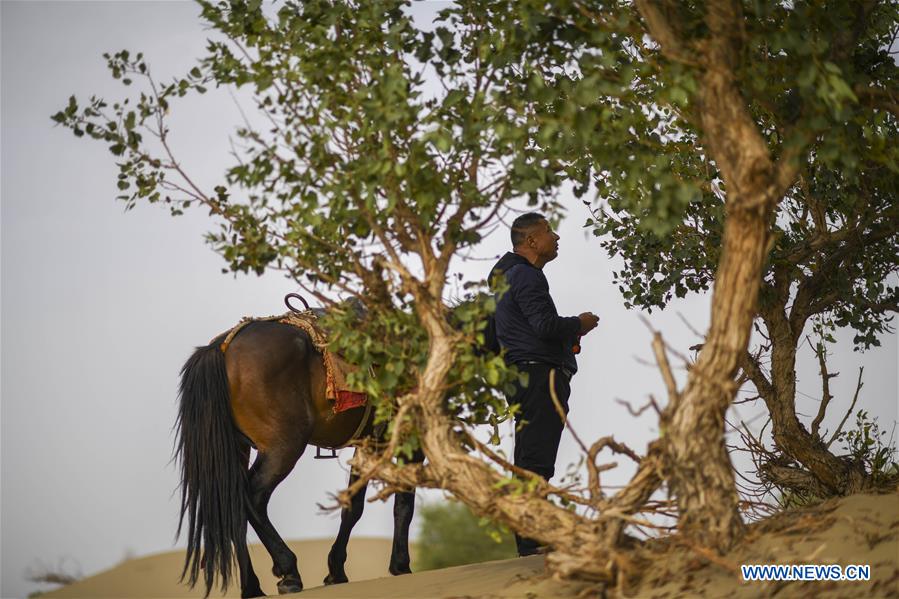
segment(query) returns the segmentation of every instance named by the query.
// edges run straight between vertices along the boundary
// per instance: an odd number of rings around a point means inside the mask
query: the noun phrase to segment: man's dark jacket
[[[496,334],[500,344],[506,351],[506,362],[512,364],[536,362],[564,368],[572,374],[578,370],[573,350],[581,327],[579,317],[560,317],[549,293],[548,283],[542,271],[531,264],[526,258],[508,251],[492,269],[489,280],[493,282],[496,276],[504,274],[509,286],[508,290],[500,297],[495,313]]]

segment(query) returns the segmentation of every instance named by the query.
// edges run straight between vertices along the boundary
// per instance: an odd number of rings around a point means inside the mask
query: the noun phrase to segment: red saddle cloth
[[[338,390],[337,394],[337,398],[333,408],[334,413],[340,413],[355,408],[365,406],[367,399],[367,395],[362,392],[357,392],[346,390]]]

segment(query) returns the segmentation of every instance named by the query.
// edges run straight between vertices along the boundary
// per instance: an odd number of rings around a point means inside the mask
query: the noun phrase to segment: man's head
[[[514,252],[526,258],[538,268],[542,268],[545,264],[557,257],[560,237],[554,232],[545,217],[541,214],[532,212],[521,215],[513,222],[511,230],[511,239]]]

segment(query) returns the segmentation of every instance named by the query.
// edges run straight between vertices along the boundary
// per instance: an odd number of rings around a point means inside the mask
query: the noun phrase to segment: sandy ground
[[[784,513],[752,526],[744,542],[716,564],[710,564],[693,550],[687,549],[670,554],[670,558],[653,562],[642,580],[633,590],[636,596],[657,599],[683,597],[700,597],[737,599],[762,597],[831,599],[899,597],[899,489],[892,493],[876,495],[861,494],[838,500],[831,500],[813,508]],[[743,582],[739,573],[740,564],[812,564],[871,565],[871,581]]]
[[[899,490],[889,494],[856,496],[827,502],[810,509],[784,513],[752,526],[744,542],[727,555],[710,562],[695,549],[666,542],[634,559],[631,579],[619,588],[606,589],[586,583],[556,581],[544,571],[542,556],[483,563],[397,577],[385,576],[391,541],[384,539],[353,539],[350,544],[347,571],[352,583],[328,587],[318,587],[326,572],[325,559],[331,540],[292,542],[307,589],[296,597],[321,597],[355,599],[396,598],[526,597],[530,599],[601,597],[634,597],[660,599],[691,597],[739,599],[760,597],[829,599],[858,597],[875,598],[899,597]],[[171,552],[128,561],[110,570],[45,595],[49,597],[173,597],[203,596],[197,588],[192,593],[176,582],[183,557],[180,552]],[[739,576],[739,564],[810,564],[871,565],[871,581],[862,582],[743,582]],[[265,591],[275,593],[274,578],[267,572],[270,561],[261,548],[253,547],[253,559]]]
[[[184,559],[184,551],[171,551],[125,561],[113,568],[54,591],[46,593],[41,597],[92,598],[161,598],[204,597],[200,585],[191,590],[178,582]],[[352,538],[348,546],[347,574],[350,580],[362,580],[386,576],[391,548],[391,540],[383,538]],[[327,572],[326,558],[333,539],[293,541],[287,542],[297,556],[300,572],[306,588],[320,586]],[[271,573],[272,559],[261,545],[255,544],[250,547],[253,565],[264,591],[276,595],[276,579]],[[209,597],[240,597],[239,588],[230,588],[224,596],[215,588]]]

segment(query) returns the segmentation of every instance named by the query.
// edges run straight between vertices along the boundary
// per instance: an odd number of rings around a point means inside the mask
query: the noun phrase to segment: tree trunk
[[[775,444],[788,457],[803,465],[829,493],[842,495],[858,491],[864,487],[864,472],[835,456],[820,439],[812,435],[797,418],[795,401],[796,389],[796,348],[801,331],[793,331],[788,320],[782,313],[772,314],[777,308],[772,308],[764,318],[772,346],[770,387],[759,392],[766,404],[772,419],[772,432]],[[818,486],[808,491],[814,493],[821,490]]]
[[[742,5],[736,0],[722,0],[706,4],[705,20],[710,34],[699,44],[687,46],[670,14],[649,0],[638,0],[638,7],[651,34],[660,43],[663,53],[674,62],[688,60],[701,64],[700,94],[689,112],[702,130],[703,144],[721,172],[727,197],[722,255],[715,276],[710,330],[683,392],[676,399],[680,405],[672,413],[666,437],[669,487],[678,500],[680,529],[703,545],[725,552],[743,529],[733,471],[724,440],[724,416],[736,392],[735,374],[748,346],[752,322],[756,314],[763,267],[769,250],[770,230],[774,208],[796,176],[795,159],[786,152],[779,167],[773,164],[768,148],[739,90],[737,75],[742,52]]]
[[[670,460],[670,485],[677,499],[680,513],[679,529],[703,545],[722,551],[727,550],[743,529],[733,471],[724,440],[725,414],[736,392],[735,376],[740,355],[746,351],[755,310],[762,265],[766,254],[768,235],[767,219],[756,212],[733,212],[728,215],[725,227],[724,245],[713,294],[711,325],[704,347],[692,369],[678,409],[673,414],[667,444]]]

